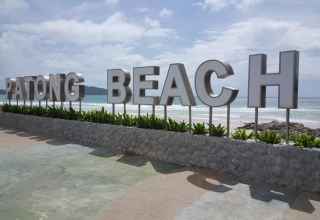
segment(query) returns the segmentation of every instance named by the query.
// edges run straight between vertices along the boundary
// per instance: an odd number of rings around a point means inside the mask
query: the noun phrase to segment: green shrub
[[[20,113],[22,113],[22,108],[18,106],[5,104],[4,106],[3,104],[2,111],[5,112]]]
[[[314,147],[316,148],[320,148],[320,138],[316,138],[314,142]]]
[[[9,105],[8,104],[4,104],[1,108],[2,111],[5,112],[9,112]]]
[[[294,134],[292,138],[293,142],[294,142],[295,146],[306,148],[319,147],[320,145],[320,140],[315,138],[315,136],[305,133],[301,133],[303,134]]]
[[[277,144],[281,143],[281,136],[277,133],[273,131],[269,130],[261,132],[260,131],[257,135],[257,139],[263,142],[271,144]]]
[[[141,116],[136,119],[136,123],[137,127],[141,128],[158,129],[164,129],[166,128],[166,124],[165,120],[154,116],[145,115],[147,116]]]
[[[47,114],[47,110],[43,108],[39,107],[33,107],[31,111],[31,108],[28,108],[30,109],[26,111],[30,111],[28,112],[33,115],[45,116]]]
[[[121,117],[121,125],[127,126],[131,127],[136,126],[137,120],[138,119],[134,116],[129,115],[127,114],[123,114]]]
[[[78,120],[91,122],[98,123],[106,123],[119,125],[130,126],[136,126],[141,128],[160,129],[166,129],[166,123],[163,119],[151,116],[142,116],[139,118],[137,117],[119,113],[114,115],[114,114],[108,112],[103,108],[100,110],[95,110],[84,112],[79,112],[72,109],[66,109],[58,107],[49,107],[47,108],[35,106],[32,107],[28,106],[21,106],[9,105],[5,104],[2,108],[2,111],[15,113],[35,115],[48,117],[65,119],[70,120]],[[178,123],[178,129],[182,131],[184,126],[183,123]]]
[[[176,121],[169,118],[167,123],[166,126],[167,130],[172,131],[180,132],[184,132],[188,131],[189,125],[183,121],[181,122],[176,122]]]
[[[113,116],[114,117],[114,121],[111,123],[117,125],[122,125],[123,119],[123,115],[120,113],[118,113]]]
[[[53,107],[23,106],[10,105],[6,104],[2,106],[2,111],[21,114],[34,115],[46,117],[66,119],[67,120],[78,120],[91,122],[121,125],[128,126],[135,126],[140,128],[159,129],[166,129],[170,131],[185,132],[189,130],[189,125],[183,121],[184,122],[178,122],[172,119],[165,121],[164,119],[147,115],[138,117],[119,113],[114,115],[103,108],[100,110],[95,110],[82,112],[76,111],[73,109],[67,109],[59,107]],[[225,135],[226,130],[220,123],[217,127],[213,125],[207,129],[204,123],[193,123],[192,130],[193,134],[204,135],[208,133],[213,136],[221,136]],[[320,148],[320,139],[308,134],[295,134],[291,136],[296,146],[307,147],[316,147]],[[274,144],[277,144],[281,142],[281,136],[273,131],[267,131],[263,132],[258,132],[257,139],[263,142]],[[235,139],[246,140],[252,138],[252,132],[248,133],[243,129],[238,129],[231,135]]]
[[[72,117],[68,115],[72,114],[72,113],[62,108],[56,107],[48,107],[47,111],[45,116],[55,118],[69,119],[67,118]],[[30,107],[30,110],[31,114],[37,115],[36,114],[35,110],[34,112],[34,107]]]
[[[235,130],[232,134],[232,138],[234,139],[241,140],[247,140],[252,138],[253,136],[253,132],[249,131],[251,132],[247,132],[247,130],[245,129],[239,129]]]
[[[209,125],[208,132],[209,130],[209,135],[212,136],[214,136],[221,137],[226,135],[226,128],[220,124],[219,123],[216,127],[213,123],[212,125]]]
[[[117,115],[114,115],[104,110],[104,108],[100,109],[102,110],[94,110],[86,112],[82,112],[81,115],[81,120],[83,121],[87,121],[97,123],[103,123],[116,124],[117,122]],[[121,124],[119,121],[118,124]]]
[[[204,135],[208,133],[208,130],[206,128],[204,123],[195,123],[193,124],[192,133],[195,134],[200,135]]]

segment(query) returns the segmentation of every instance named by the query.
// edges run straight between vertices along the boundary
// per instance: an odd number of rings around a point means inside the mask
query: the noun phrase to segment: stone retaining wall
[[[96,146],[109,147],[116,151],[122,152],[127,151],[146,156],[150,158],[183,165],[209,168],[233,175],[241,181],[251,184],[265,184],[274,187],[284,187],[297,190],[314,191],[320,192],[320,151],[315,149],[307,149],[303,150],[290,146],[275,146],[267,144],[257,143],[250,143],[223,138],[193,135],[186,133],[169,132],[169,131],[134,128],[122,126],[56,119],[34,116],[0,112],[0,127],[13,129],[27,132],[33,134],[57,138],[63,138],[74,143],[91,146]]]

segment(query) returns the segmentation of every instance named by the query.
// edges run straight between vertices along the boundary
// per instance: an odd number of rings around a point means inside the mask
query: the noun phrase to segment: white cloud
[[[160,27],[160,22],[158,20],[150,18],[151,17],[145,17],[145,21],[144,19],[146,25],[149,27],[155,28]]]
[[[103,22],[101,23],[95,23],[89,20],[85,21],[69,20],[59,20],[49,21],[43,22],[39,24],[27,24],[15,25],[11,27],[11,30],[28,34],[36,34],[42,37],[51,39],[55,41],[61,42],[65,42],[83,44],[92,44],[108,42],[125,42],[134,40],[141,37],[143,35],[144,29],[138,25],[130,23],[127,21],[126,17],[119,13],[116,13]]]
[[[150,18],[151,17],[145,17],[146,30],[145,35],[145,36],[150,37],[154,37],[159,38],[157,37],[168,38],[177,38],[177,34],[176,33],[173,29],[167,28],[163,28],[158,20]]]
[[[264,1],[266,0],[242,0],[236,3],[234,3],[235,7],[237,7],[239,9],[247,9],[258,4],[263,2]]]
[[[200,2],[197,2],[195,5],[201,6],[204,10],[209,9],[215,11],[221,10],[221,9],[225,8],[228,4],[228,0],[204,0]]]
[[[296,49],[305,51],[314,50],[315,48],[320,49],[320,27],[309,27],[301,23],[280,21],[266,18],[255,18],[242,22],[236,23],[230,26],[222,32],[210,31],[206,31],[206,39],[196,41],[191,48],[189,48],[185,51],[183,53],[187,52],[191,54],[192,60],[197,55],[201,59],[206,58],[203,56],[217,56],[226,59],[232,59],[233,55],[238,53],[239,51],[248,52],[263,52],[276,51],[290,49]]]
[[[195,42],[190,42],[189,47],[172,48],[168,47],[167,50],[159,50],[160,54],[152,56],[145,52],[146,47],[154,48],[163,46],[167,41],[160,41],[155,37],[167,37],[176,33],[171,29],[163,28],[158,20],[146,17],[143,24],[136,24],[129,22],[121,14],[115,14],[102,23],[72,21],[66,22],[45,22],[38,24],[9,26],[7,30],[0,35],[0,59],[1,73],[11,73],[15,76],[19,73],[44,73],[66,71],[75,71],[84,72],[87,84],[96,84],[100,86],[105,86],[105,82],[100,79],[105,77],[105,70],[109,68],[122,68],[130,70],[133,66],[152,65],[159,65],[164,74],[170,63],[181,62],[185,64],[191,80],[198,65],[206,59],[217,59],[231,63],[236,75],[227,79],[226,85],[240,88],[245,96],[245,86],[247,81],[248,54],[263,53],[268,54],[268,72],[278,71],[278,54],[280,50],[297,49],[301,51],[300,79],[320,79],[315,70],[320,68],[320,27],[307,25],[297,22],[282,21],[266,18],[255,18],[233,24],[221,31],[206,30],[205,36],[199,37]],[[127,28],[132,28],[136,34],[128,33]],[[112,26],[117,23],[117,27]]]
[[[33,74],[57,72],[77,71],[84,73],[88,84],[97,84],[100,86],[105,86],[101,78],[105,77],[105,70],[108,68],[122,68],[130,70],[133,65],[146,65],[153,62],[145,56],[143,52],[137,53],[137,45],[141,44],[144,49],[155,43],[161,43],[163,38],[175,36],[175,30],[162,27],[159,21],[149,18],[142,23],[129,22],[127,18],[122,14],[116,13],[101,23],[95,23],[91,21],[63,20],[57,20],[31,24],[9,25],[3,25],[4,30],[0,35],[0,64],[1,68],[0,72],[1,76],[0,83],[3,83],[3,79],[7,76],[13,76],[21,74]]]
[[[235,8],[244,10],[250,8],[250,7],[262,2],[263,0],[203,0],[201,1],[196,3],[195,5],[201,6],[203,9],[207,10],[218,11],[228,7],[233,7]]]
[[[145,13],[149,12],[150,9],[146,7],[139,7],[141,8],[137,8],[136,10],[141,13]]]
[[[178,37],[175,31],[171,29],[167,28],[163,28],[159,27],[160,28],[151,28],[147,30],[146,29],[145,35],[146,37],[155,38],[173,38],[177,39]]]
[[[166,8],[163,8],[160,12],[160,14],[159,12],[160,17],[166,17],[164,18],[171,17],[173,15],[173,11]]]
[[[120,43],[133,42],[138,39],[141,39],[145,37],[163,37],[172,36],[168,34],[174,33],[173,29],[162,28],[159,21],[148,18],[147,17],[144,24],[138,24],[128,21],[127,17],[120,13],[115,13],[103,22],[100,23],[96,23],[89,20],[84,21],[72,20],[56,20],[43,22],[39,24],[29,24],[7,25],[8,30],[18,32],[22,34],[37,35],[44,39],[49,39],[56,42],[65,43],[72,43],[85,45],[116,42]]]
[[[21,9],[25,9],[29,7],[28,3],[24,0],[1,0],[0,3],[0,10],[10,10]]]
[[[105,3],[108,5],[115,5],[119,3],[119,0],[105,0]]]
[[[235,80],[230,82],[237,86],[242,83],[246,83],[247,77],[248,55],[256,53],[266,53],[268,56],[268,72],[278,71],[278,56],[280,51],[296,49],[301,51],[300,59],[301,61],[300,70],[302,79],[311,79],[309,78],[319,79],[318,73],[314,70],[320,65],[320,27],[315,27],[307,26],[301,23],[293,22],[287,22],[264,18],[256,18],[243,22],[239,22],[232,25],[223,31],[218,33],[214,31],[206,31],[207,35],[206,39],[199,40],[194,42],[191,47],[182,49],[178,52],[168,52],[160,55],[156,58],[164,63],[177,62],[186,63],[191,79],[196,67],[205,60],[210,59],[218,59],[230,63],[234,68],[236,73]],[[315,56],[311,53],[318,53],[318,56]]]
[[[97,85],[105,87],[105,83],[106,69],[113,68],[122,68],[130,70],[133,65],[140,65],[149,63],[144,56],[134,52],[134,48],[120,44],[102,44],[85,46],[71,47],[68,45],[50,45],[50,42],[46,42],[37,35],[22,35],[16,32],[6,32],[0,36],[0,63],[1,67],[0,74],[0,88],[4,85],[3,81],[5,77],[11,77],[20,75],[41,74],[46,74],[58,72],[65,72],[74,71],[83,73],[87,84],[92,85]]]

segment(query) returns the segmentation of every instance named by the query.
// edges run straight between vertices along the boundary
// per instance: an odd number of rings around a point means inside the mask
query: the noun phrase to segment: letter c
[[[227,105],[233,102],[237,96],[239,91],[240,90],[228,87],[222,87],[222,91],[219,95],[215,95],[210,84],[210,78],[213,72],[216,72],[217,78],[222,79],[226,78],[234,74],[232,67],[228,64],[223,63],[217,60],[208,60],[199,65],[195,75],[195,88],[197,95],[201,101],[205,104],[209,106],[216,107]]]

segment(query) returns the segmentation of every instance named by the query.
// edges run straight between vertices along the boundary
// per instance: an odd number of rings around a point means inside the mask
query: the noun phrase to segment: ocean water
[[[298,109],[294,109],[290,111],[290,121],[302,123],[311,128],[320,128],[320,98],[300,98]],[[247,97],[238,97],[231,105],[231,127],[234,128],[244,123],[254,121],[254,109],[246,107],[247,103]],[[286,110],[277,108],[278,98],[267,98],[267,107],[259,109],[259,122],[268,122],[274,120],[285,121]],[[111,104],[107,104],[107,98],[103,95],[87,95],[82,102],[82,109],[84,110],[101,109],[103,106],[106,110],[111,111]],[[167,113],[168,111],[168,117],[181,121],[181,120],[188,121],[188,107],[181,106],[177,104],[177,105],[168,106]],[[208,122],[209,110],[207,106],[201,105],[199,102],[199,105],[192,107],[192,122]],[[213,108],[213,122],[225,124],[226,122],[226,107]],[[126,104],[127,113],[132,114],[137,114],[138,108],[136,105]],[[141,114],[151,114],[151,106],[141,106]],[[163,117],[163,106],[156,106],[156,113],[159,117]],[[123,105],[116,105],[116,112],[123,112]],[[6,101],[4,96],[0,96],[0,103],[5,103]],[[79,103],[73,103],[73,109],[79,109]],[[62,104],[67,108],[70,105],[67,103]],[[12,104],[17,104],[13,99]],[[26,102],[28,106],[30,103]]]

